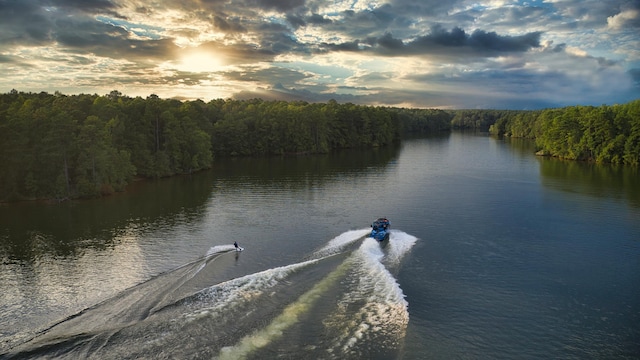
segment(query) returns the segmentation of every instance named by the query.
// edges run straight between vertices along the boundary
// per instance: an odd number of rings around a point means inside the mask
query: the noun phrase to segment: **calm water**
[[[325,156],[217,161],[214,170],[192,176],[135,184],[126,193],[104,199],[56,204],[0,204],[0,358],[184,358],[453,359],[510,358],[619,359],[640,357],[640,177],[637,170],[537,158],[528,142],[504,141],[478,135],[456,133],[442,137],[408,140],[399,147],[364,151],[347,151]],[[386,215],[394,228],[389,242],[380,244],[366,237],[371,220]],[[234,240],[246,249],[240,253],[232,252]]]

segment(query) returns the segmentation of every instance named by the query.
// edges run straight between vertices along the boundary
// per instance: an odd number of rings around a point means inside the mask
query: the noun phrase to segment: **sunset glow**
[[[640,2],[628,0],[488,0],[484,1],[388,0],[372,1],[282,0],[181,1],[95,0],[78,1],[10,0],[0,2],[0,92],[19,91],[106,94],[115,89],[129,96],[157,95],[182,99],[242,98],[289,99],[323,102],[330,100],[376,105],[453,108],[502,108],[527,109],[584,104],[596,105],[626,102],[640,97]]]

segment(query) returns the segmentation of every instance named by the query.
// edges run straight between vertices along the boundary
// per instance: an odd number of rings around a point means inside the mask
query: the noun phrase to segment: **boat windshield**
[[[376,229],[381,228],[385,228],[389,225],[389,221],[386,219],[378,219],[373,223],[372,227]]]

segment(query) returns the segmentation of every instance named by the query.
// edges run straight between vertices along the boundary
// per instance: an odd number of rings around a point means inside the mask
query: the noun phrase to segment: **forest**
[[[566,159],[638,166],[640,162],[640,99],[625,104],[594,106],[574,106],[562,108],[533,111],[526,111],[504,112],[490,127],[489,132],[495,135],[535,139],[539,154]]]
[[[637,165],[640,154],[640,100],[623,105],[595,107],[575,107],[537,111],[415,109],[367,106],[331,101],[324,103],[224,99],[182,101],[150,95],[146,98],[126,96],[115,90],[106,95],[30,93],[14,91],[0,95],[0,202],[42,199],[60,200],[104,196],[123,190],[134,178],[157,178],[189,173],[211,168],[215,158],[234,156],[273,156],[327,153],[336,149],[378,147],[400,141],[405,134],[421,134],[462,129],[488,130],[497,135],[535,138],[544,154],[560,157]]]
[[[326,153],[335,149],[384,146],[399,141],[402,132],[429,132],[449,129],[450,114],[439,110],[415,110],[340,104],[334,101],[322,104],[299,102],[217,99],[206,103],[200,100],[180,101],[151,95],[146,98],[126,96],[115,90],[104,96],[83,94],[66,96],[60,93],[26,93],[14,90],[0,96],[0,202],[40,199],[65,199],[104,196],[122,190],[135,178],[156,178],[189,173],[210,168],[215,157],[308,154]]]

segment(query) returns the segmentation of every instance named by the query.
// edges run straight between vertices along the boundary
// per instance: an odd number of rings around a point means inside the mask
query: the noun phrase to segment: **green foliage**
[[[490,127],[490,131],[493,135],[520,137],[535,139],[542,154],[568,159],[592,161],[599,163],[606,163],[638,165],[640,161],[640,99],[625,104],[611,106],[603,105],[598,107],[590,106],[576,106],[557,109],[548,109],[537,111],[531,111],[511,112],[500,118]]]
[[[401,135],[445,131],[455,128],[489,129],[491,134],[535,138],[544,153],[560,157],[637,165],[640,161],[640,100],[623,105],[595,107],[575,107],[534,111],[409,109],[340,104],[332,100],[326,103],[217,99],[206,103],[200,100],[183,102],[151,95],[145,99],[138,97],[130,98],[115,90],[104,96],[83,94],[71,96],[43,93],[25,93],[14,91],[0,95],[0,201],[51,198],[59,199],[100,196],[123,190],[135,176],[153,178],[192,173],[212,166],[214,157],[326,153],[335,149],[384,146],[400,140]]]
[[[334,101],[324,104],[311,104],[304,102],[265,101],[257,99],[244,101],[219,99],[206,103],[200,100],[183,102],[151,95],[145,99],[128,97],[115,90],[104,96],[80,94],[72,95],[12,92],[0,95],[0,201],[50,198],[61,199],[100,196],[123,190],[135,176],[154,178],[190,173],[212,167],[214,156],[241,156],[325,153],[337,148],[384,146],[400,139],[400,126],[397,113],[391,109],[350,104],[339,105]]]
[[[391,108],[389,111],[394,120],[402,130],[403,133],[412,134],[421,134],[438,132],[451,130],[452,114],[448,112],[436,109],[409,109],[403,108],[399,109],[395,108]]]

